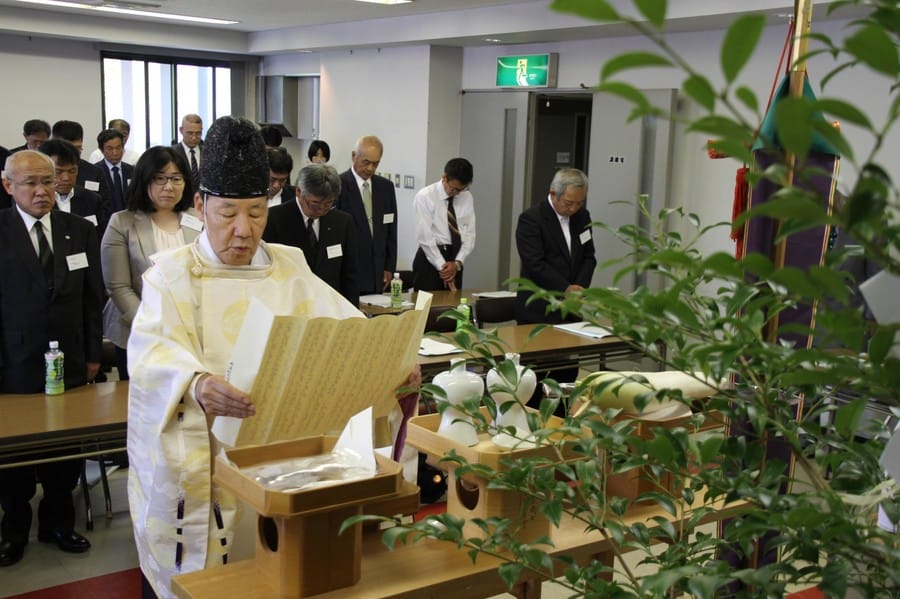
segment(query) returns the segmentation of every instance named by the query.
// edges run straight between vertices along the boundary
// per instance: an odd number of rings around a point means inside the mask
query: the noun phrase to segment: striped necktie
[[[447,219],[449,232],[454,255],[454,257],[461,247],[461,237],[455,211],[454,206],[453,197],[447,197]]]
[[[195,148],[190,148],[190,166],[192,178],[195,182],[195,186],[199,173],[199,168],[195,152]]]

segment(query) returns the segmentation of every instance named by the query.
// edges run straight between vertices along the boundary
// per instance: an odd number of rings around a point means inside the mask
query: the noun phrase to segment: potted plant
[[[622,21],[647,38],[650,48],[613,57],[604,64],[598,89],[631,100],[635,117],[650,113],[682,121],[688,130],[713,135],[715,147],[742,161],[754,163],[753,143],[772,160],[749,176],[753,187],[771,183],[779,189],[769,202],[753,208],[740,222],[767,217],[779,225],[774,244],[815,227],[833,227],[853,236],[859,247],[828,252],[823,263],[801,268],[786,266],[766,253],[704,255],[697,248],[701,236],[729,225],[703,226],[697,216],[676,208],[649,215],[650,227],[627,226],[610,231],[628,244],[630,254],[603,266],[617,269],[617,280],[636,272],[653,274],[665,284],[624,292],[616,288],[592,288],[565,295],[540,290],[520,280],[554,308],[608,327],[667,368],[716,386],[700,411],[673,427],[647,426],[604,404],[601,397],[618,394],[625,380],[575,385],[571,400],[583,406],[552,431],[542,429],[559,398],[546,399],[539,414],[531,414],[537,440],[556,449],[558,459],[512,457],[502,469],[468,462],[452,452],[445,457],[461,476],[479,476],[490,488],[516,491],[556,527],[566,518],[616,541],[613,561],[581,560],[552,553],[552,537],[522,540],[508,519],[481,519],[477,537],[465,534],[463,520],[450,513],[388,530],[386,543],[432,538],[454,542],[476,557],[485,552],[506,560],[499,572],[511,587],[525,570],[552,578],[575,594],[596,597],[731,596],[780,597],[790,585],[818,586],[827,596],[844,597],[851,588],[866,597],[900,597],[900,553],[896,536],[876,525],[874,513],[881,504],[897,524],[897,484],[886,476],[878,460],[892,431],[877,427],[860,436],[863,411],[869,398],[900,407],[900,367],[895,340],[900,325],[870,322],[852,302],[848,276],[838,267],[852,251],[863,252],[893,274],[900,274],[897,186],[878,153],[882,141],[900,116],[900,62],[897,51],[900,11],[896,0],[872,1],[841,42],[811,32],[815,53],[831,53],[836,66],[823,80],[846,68],[870,68],[884,76],[893,96],[893,109],[883,123],[873,124],[863,111],[835,95],[818,100],[797,96],[779,104],[775,113],[775,137],[758,131],[762,115],[755,94],[738,83],[741,70],[755,48],[764,24],[763,15],[744,15],[730,26],[721,45],[722,86],[694,69],[665,41],[666,1],[634,0],[631,18],[605,0],[555,0],[555,9],[600,21]],[[677,68],[685,74],[681,91],[701,108],[701,114],[686,121],[652,106],[638,89],[615,78],[625,70],[647,66]],[[838,150],[858,178],[842,205],[833,207],[807,183],[824,174],[806,160],[816,135]],[[491,335],[470,328],[456,333],[457,342],[486,367],[494,366]],[[872,134],[871,154],[857,157],[844,136],[827,122],[829,117],[849,122]],[[801,306],[816,306],[815,333],[822,343],[809,347],[789,341],[790,336],[812,335],[811,323],[792,323],[777,318]],[[724,504],[739,505],[739,516],[716,535],[691,531]],[[608,492],[613,476],[638,468],[646,485],[633,499]],[[635,522],[624,517],[636,503],[650,501],[666,514],[681,514],[676,527],[665,517]],[[656,399],[693,403],[676,389],[652,388],[635,399],[638,410]],[[711,412],[725,417],[733,427],[697,436]],[[637,575],[622,558],[625,551],[636,552],[651,571]],[[775,561],[748,559],[759,552],[781,552]],[[836,394],[857,398],[839,407],[832,400]],[[745,566],[734,566],[726,556],[747,557]],[[787,493],[783,487],[797,478],[805,481]],[[573,436],[580,459],[569,460]],[[488,428],[493,417],[475,421]]]

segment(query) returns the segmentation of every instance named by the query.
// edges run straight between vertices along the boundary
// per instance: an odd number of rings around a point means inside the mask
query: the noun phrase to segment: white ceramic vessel
[[[498,415],[495,423],[497,427],[515,427],[516,431],[515,437],[501,432],[493,438],[494,443],[501,446],[508,447],[516,444],[530,435],[531,431],[527,421],[525,406],[536,388],[537,380],[535,373],[531,370],[519,364],[520,355],[516,353],[507,353],[505,357],[506,361],[512,362],[515,367],[516,376],[514,380],[507,380],[496,368],[489,371],[486,378],[486,382],[489,393],[497,405]],[[514,393],[509,392],[514,389]]]
[[[451,366],[449,370],[440,373],[434,377],[433,384],[443,389],[446,395],[446,399],[437,399],[445,402],[449,405],[443,410],[438,430],[439,434],[454,440],[463,445],[470,446],[476,445],[479,441],[476,429],[471,418],[458,408],[464,401],[474,398],[480,399],[484,390],[484,383],[479,376],[466,370],[464,360],[458,359],[451,361]]]

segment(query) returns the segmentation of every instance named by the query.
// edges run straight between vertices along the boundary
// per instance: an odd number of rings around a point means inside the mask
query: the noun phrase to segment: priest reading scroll
[[[210,466],[219,444],[208,428],[215,416],[252,417],[256,411],[251,397],[225,380],[226,366],[251,299],[257,298],[276,314],[312,317],[350,318],[363,316],[355,307],[311,272],[301,250],[260,241],[267,219],[268,164],[264,143],[255,125],[248,120],[223,116],[208,131],[195,206],[205,226],[195,243],[155,256],[155,264],[145,273],[142,302],[133,323],[128,350],[131,377],[128,420],[129,502],[144,583],[144,596],[173,597],[169,581],[174,575],[226,563],[234,540],[235,498],[212,483]]]

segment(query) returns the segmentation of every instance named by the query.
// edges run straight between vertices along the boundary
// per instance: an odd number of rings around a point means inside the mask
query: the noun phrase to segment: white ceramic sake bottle
[[[489,371],[486,378],[487,388],[497,407],[498,413],[495,423],[497,427],[515,427],[516,431],[515,437],[505,433],[500,433],[494,436],[493,440],[495,444],[505,447],[509,447],[518,444],[529,436],[531,432],[527,419],[525,406],[535,390],[537,383],[537,377],[533,371],[519,364],[520,355],[516,353],[507,353],[504,358],[515,365],[516,376],[515,380],[509,381],[495,368]],[[506,390],[502,391],[498,388],[514,389],[514,394]]]
[[[453,359],[449,370],[440,373],[434,377],[433,384],[444,390],[447,399],[438,399],[439,402],[447,402],[447,407],[443,410],[438,430],[439,434],[466,446],[475,446],[479,441],[478,436],[471,417],[458,408],[464,401],[474,398],[480,399],[484,390],[484,382],[479,376],[465,369],[465,361],[461,359]]]

